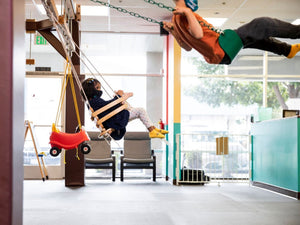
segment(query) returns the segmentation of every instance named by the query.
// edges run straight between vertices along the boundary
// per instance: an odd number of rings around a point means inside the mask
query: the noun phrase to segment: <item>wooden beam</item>
[[[33,20],[31,19],[27,19],[26,22],[26,32],[29,33],[33,33],[37,31],[44,30],[48,30],[53,28],[53,24],[49,19],[38,21]]]
[[[37,31],[51,44],[62,57],[66,59],[66,57],[65,52],[61,43],[57,38],[52,32],[53,27],[53,23],[48,19],[40,21],[35,22],[37,21],[31,19],[27,19],[26,22],[26,32],[29,33],[34,33]]]
[[[66,55],[62,44],[61,43],[56,37],[56,36],[53,35],[50,29],[46,30],[39,30],[38,32],[50,43],[61,56],[65,59],[66,59]]]

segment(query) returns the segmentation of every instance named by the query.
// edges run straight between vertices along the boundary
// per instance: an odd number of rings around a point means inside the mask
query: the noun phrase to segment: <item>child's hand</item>
[[[133,93],[131,92],[127,93],[123,93],[125,94],[123,95],[126,99],[133,96]]]
[[[128,98],[133,96],[133,93],[131,92],[127,93],[123,93],[125,94],[122,96],[124,98],[124,102],[123,100],[122,104],[125,104],[125,102]]]
[[[163,21],[163,28],[169,32],[171,33],[173,29],[173,24],[174,23],[170,22]]]
[[[119,91],[115,91],[115,92],[117,95],[122,96],[124,95],[124,91],[122,90],[117,90]]]
[[[192,12],[192,10],[190,8],[186,7],[175,7],[175,11],[174,9],[173,14],[178,15],[186,15],[188,13]]]

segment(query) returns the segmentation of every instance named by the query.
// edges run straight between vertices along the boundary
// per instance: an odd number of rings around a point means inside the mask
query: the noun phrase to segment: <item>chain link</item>
[[[174,8],[167,6],[162,3],[158,2],[156,2],[153,0],[143,0],[146,2],[153,5],[156,5],[160,8],[166,9],[172,12],[172,11],[176,10]]]
[[[207,24],[206,23],[202,21],[197,21],[201,24],[199,25],[206,27],[211,30],[221,35],[225,34],[224,33],[223,30],[219,29],[216,28],[211,25]]]
[[[135,12],[129,11],[123,8],[114,6],[108,3],[109,2],[104,2],[97,0],[89,0],[95,3],[98,3],[102,5],[116,10],[122,13],[126,13],[134,17],[139,18],[145,20],[149,22],[158,24],[162,27],[163,27],[163,23],[162,21],[160,22],[156,20],[149,17],[142,16],[139,14]],[[174,8],[167,6],[162,3],[158,2],[156,2],[153,0],[143,0],[146,2],[153,5],[157,5],[160,8],[166,9],[170,11],[174,11]],[[222,35],[225,33],[220,29],[218,29],[210,25],[209,25],[202,21],[199,21],[200,25],[206,27],[215,32]]]
[[[142,16],[139,14],[135,12],[129,11],[123,8],[114,6],[106,2],[104,2],[97,0],[89,0],[95,3],[98,3],[102,5],[116,10],[122,13],[128,14],[134,17],[142,19],[152,23],[160,24],[158,25],[163,26],[162,22],[160,22],[156,20],[149,17]],[[148,1],[150,0],[146,0]]]
[[[156,5],[161,8],[164,8],[170,11],[174,11],[175,9],[171,7],[167,6],[162,3],[158,2],[156,2],[153,0],[143,0],[146,2],[151,4]],[[199,25],[206,27],[211,30],[217,33],[222,35],[223,34],[225,33],[220,29],[218,29],[210,25],[209,25],[202,21],[197,21],[201,24]]]

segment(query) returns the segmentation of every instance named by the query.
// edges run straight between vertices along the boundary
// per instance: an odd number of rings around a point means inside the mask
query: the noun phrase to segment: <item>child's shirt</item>
[[[121,139],[124,135],[126,131],[126,127],[128,123],[129,119],[129,111],[127,110],[122,110],[122,111],[113,116],[107,120],[103,122],[103,127],[104,125],[105,129],[113,128],[115,131],[111,133],[111,137],[117,140]],[[113,99],[106,101],[104,100],[98,96],[94,96],[94,98],[89,101],[90,105],[93,109],[95,111],[114,101],[118,99],[116,95]],[[121,106],[121,103],[120,103],[97,115],[99,116],[97,117],[101,118]]]
[[[224,58],[225,54],[223,50],[220,46],[218,40],[219,34],[205,26],[201,26],[203,30],[203,36],[201,39],[197,39],[192,36],[189,31],[189,25],[186,16],[182,15],[173,15],[172,21],[174,25],[174,29],[173,33],[174,37],[177,41],[180,46],[189,51],[193,48],[203,55],[206,61],[211,64],[219,64],[222,60]],[[195,13],[194,14],[198,21],[202,21],[209,26],[214,27],[210,24],[200,16]]]

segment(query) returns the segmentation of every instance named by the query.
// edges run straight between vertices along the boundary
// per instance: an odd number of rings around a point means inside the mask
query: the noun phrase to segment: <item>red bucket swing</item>
[[[78,153],[78,147],[81,143],[81,152],[84,154],[88,154],[91,150],[90,146],[84,142],[90,140],[86,131],[82,128],[80,120],[78,106],[76,97],[75,92],[74,84],[69,63],[67,63],[64,76],[64,80],[62,86],[61,94],[58,111],[56,117],[56,122],[52,126],[52,132],[50,138],[51,149],[50,150],[50,155],[54,157],[58,156],[61,153],[62,149],[68,150],[72,149],[76,149],[77,153],[77,157],[79,160]],[[66,133],[59,131],[56,127],[63,102],[66,91],[67,84],[70,79],[70,82],[75,109],[77,117],[78,123],[79,132],[75,133]],[[68,69],[68,74],[67,72]]]

